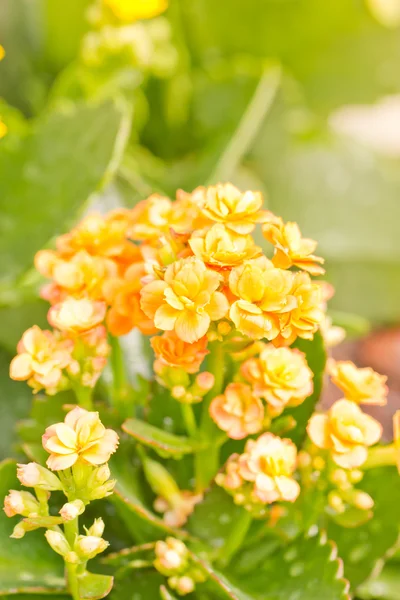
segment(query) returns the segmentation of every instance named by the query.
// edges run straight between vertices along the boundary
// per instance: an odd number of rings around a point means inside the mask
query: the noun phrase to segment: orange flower
[[[257,397],[253,395],[250,386],[240,383],[232,383],[227,386],[225,393],[214,398],[211,403],[209,410],[212,418],[220,429],[227,432],[227,435],[232,439],[242,439],[246,437],[250,434],[257,433],[262,429],[264,416],[264,409],[262,403]]]
[[[264,433],[256,440],[249,440],[246,444],[244,453],[239,457],[239,474],[243,479],[254,483],[253,495],[257,500],[268,504],[277,501],[286,501],[295,502],[300,492],[300,486],[292,477],[296,467],[297,450],[293,442],[287,439],[282,439],[270,433]]]
[[[273,343],[289,345],[298,337],[305,339],[313,339],[313,335],[318,329],[325,316],[323,308],[323,289],[321,284],[312,282],[308,273],[302,272],[298,272],[294,274],[293,286],[290,292],[295,301],[293,309],[280,315],[281,336]]]
[[[197,341],[206,334],[211,322],[223,318],[228,310],[228,302],[225,296],[217,290],[221,284],[222,278],[219,274],[206,268],[203,262],[195,257],[178,260],[167,268],[163,280],[154,281],[144,286],[141,292],[141,308],[147,316],[154,319],[155,326],[159,329],[169,331],[174,330],[179,338],[184,341],[190,343]]]
[[[50,455],[46,464],[52,470],[63,470],[69,468],[79,461],[85,464],[96,466],[106,463],[117,448],[119,442],[117,433],[110,429],[105,429],[100,420],[97,412],[90,412],[77,406],[67,414],[63,423],[58,423],[47,428],[42,439],[43,447]]]
[[[307,364],[304,354],[298,350],[286,348],[276,348],[272,345],[267,345],[261,352],[259,358],[251,358],[242,365],[241,372],[247,381],[252,384],[254,394],[258,397],[264,398],[268,405],[271,416],[276,416],[282,413],[286,406],[296,406],[302,403],[313,391],[313,374]]]
[[[85,250],[89,254],[93,256],[100,256],[113,259],[123,269],[133,262],[141,259],[140,250],[127,239],[127,233],[130,223],[129,210],[118,210],[105,215],[94,213],[87,216],[73,229],[68,233],[57,238],[57,250],[60,257],[65,258],[71,257],[81,250]]]
[[[54,280],[55,287],[51,289],[55,297],[62,297],[68,295],[76,297],[80,297],[86,295],[92,299],[99,300],[103,300],[103,286],[105,281],[109,278],[117,275],[118,270],[116,264],[113,260],[102,257],[92,256],[86,250],[82,250],[70,258],[66,259],[60,258],[57,253],[50,250],[44,250],[37,253],[35,259],[35,265],[37,269],[41,274]]]
[[[197,188],[192,195],[202,209],[204,215],[213,221],[223,223],[230,229],[240,234],[247,234],[253,231],[256,223],[266,222],[270,217],[270,212],[260,210],[263,202],[262,196],[260,192],[247,191],[243,193],[229,182],[225,184],[219,184],[205,188]]]
[[[293,273],[274,268],[272,264],[265,256],[247,261],[232,270],[229,277],[229,287],[231,292],[240,299],[232,303],[229,315],[238,330],[252,339],[261,339],[265,337],[271,340],[279,335],[279,316],[283,313],[290,313],[296,306],[296,301],[291,292],[293,285]]]
[[[229,229],[224,225],[218,223],[209,228],[194,233],[189,241],[189,244],[194,254],[203,260],[206,264],[216,267],[233,267],[262,253],[261,248],[255,245],[251,235],[240,235]]]
[[[15,380],[22,381],[26,380],[36,393],[44,388],[48,394],[52,395],[56,393],[66,386],[66,381],[63,371],[72,361],[71,353],[73,349],[73,342],[66,340],[61,341],[51,332],[46,330],[44,331],[37,326],[33,326],[24,333],[17,347],[18,352],[17,356],[13,359],[10,365],[10,377]]]
[[[387,377],[379,374],[371,368],[357,368],[355,364],[350,361],[331,362],[330,370],[331,378],[333,383],[340,388],[346,398],[358,404],[385,405],[387,400],[388,388],[386,384]]]
[[[275,253],[272,261],[277,268],[288,269],[294,265],[301,269],[308,272],[312,275],[322,275],[325,271],[320,265],[324,263],[324,259],[313,254],[317,246],[317,242],[306,238],[302,238],[300,230],[297,224],[292,222],[284,223],[281,218],[277,217],[263,225],[263,234],[268,241],[275,246]]]
[[[104,320],[106,312],[106,304],[103,302],[96,302],[86,298],[76,299],[72,297],[67,297],[64,301],[51,307],[48,314],[48,320],[51,325],[56,328],[71,334],[81,334],[90,330],[100,324]]]
[[[207,346],[207,339],[205,336],[201,338],[196,342],[190,344],[181,340],[174,331],[167,331],[162,335],[151,338],[150,342],[157,358],[163,365],[180,368],[190,374],[197,373],[200,369],[201,364],[208,353]]]
[[[143,286],[142,280],[146,273],[144,265],[141,261],[131,265],[125,272],[124,277],[110,279],[105,282],[103,288],[104,298],[111,307],[106,318],[107,326],[111,334],[117,336],[125,335],[136,326],[143,334],[148,335],[155,333],[157,331],[152,320],[145,315],[140,306],[140,291]]]
[[[363,412],[357,404],[346,399],[341,399],[334,403],[327,415],[317,414],[312,416],[307,427],[308,434],[315,445],[320,448],[331,451],[333,460],[342,468],[355,468],[361,466],[367,458],[367,447],[379,442],[382,432],[382,427],[379,422]]]

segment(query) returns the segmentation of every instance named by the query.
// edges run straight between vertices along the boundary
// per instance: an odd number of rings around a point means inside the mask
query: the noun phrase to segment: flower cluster
[[[243,454],[231,456],[223,472],[217,475],[216,482],[234,497],[235,503],[242,505],[248,510],[252,512],[263,514],[265,505],[278,501],[295,502],[300,492],[300,485],[293,477],[297,464],[297,448],[290,440],[281,438],[270,433],[265,433],[255,440],[248,440]]]
[[[196,584],[205,581],[206,577],[201,568],[195,564],[187,548],[183,542],[175,538],[170,537],[163,541],[158,541],[155,546],[155,556],[154,565],[158,572],[167,577],[169,587],[177,592],[181,596],[189,594],[195,590]]]
[[[17,470],[17,477],[22,485],[33,489],[35,493],[11,489],[4,502],[4,511],[9,518],[18,515],[24,517],[16,526],[11,537],[19,539],[28,532],[42,527],[46,529],[45,536],[52,549],[63,557],[67,565],[73,565],[68,572],[70,589],[73,589],[72,578],[84,575],[87,561],[108,548],[108,543],[102,538],[104,527],[103,519],[96,519],[91,527],[85,530],[85,535],[79,535],[77,519],[92,500],[104,498],[112,493],[115,483],[111,478],[107,462],[118,446],[118,436],[114,431],[104,428],[97,413],[76,407],[67,414],[63,423],[58,423],[48,428],[43,437],[43,447],[50,455],[47,461],[48,469],[37,463],[19,464]],[[52,491],[62,491],[68,500],[61,507],[57,516],[50,516],[49,499]],[[64,525],[64,531],[59,527]],[[70,523],[74,523],[72,530]]]
[[[386,377],[380,375],[369,368],[359,369],[350,361],[331,362],[330,371],[332,380],[344,394],[344,398],[335,402],[327,414],[314,414],[308,423],[308,433],[311,440],[318,448],[330,451],[333,461],[339,466],[345,469],[360,467],[367,459],[368,447],[374,445],[380,440],[382,433],[382,427],[378,421],[363,412],[359,405],[360,403],[382,405],[386,403],[387,392]]]

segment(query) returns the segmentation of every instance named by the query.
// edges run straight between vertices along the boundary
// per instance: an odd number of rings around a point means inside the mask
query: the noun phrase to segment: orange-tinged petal
[[[191,312],[183,312],[177,318],[175,324],[175,331],[178,337],[184,341],[189,343],[193,343],[197,341],[207,333],[210,323],[210,318],[207,313],[199,314]]]
[[[307,431],[310,438],[315,445],[322,449],[329,449],[331,446],[330,433],[329,422],[329,418],[327,415],[323,415],[317,414],[318,415],[313,415],[310,419],[307,427]]]
[[[14,357],[10,364],[10,377],[15,380],[22,381],[28,379],[32,374],[32,360],[31,355],[26,353],[22,353]]]
[[[174,329],[175,323],[177,319],[181,312],[172,307],[167,304],[164,304],[157,309],[154,318],[154,323],[157,328],[162,330],[169,331]]]

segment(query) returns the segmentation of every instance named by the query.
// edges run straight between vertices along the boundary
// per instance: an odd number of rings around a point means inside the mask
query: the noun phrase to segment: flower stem
[[[79,592],[79,583],[77,575],[77,565],[66,562],[65,564],[66,568],[68,587],[73,600],[81,600]],[[71,547],[73,548],[75,540],[79,532],[79,525],[78,516],[76,518],[64,524],[64,532],[67,540]]]
[[[252,515],[247,510],[243,509],[240,517],[235,522],[231,529],[231,532],[224,545],[221,550],[221,553],[218,562],[221,567],[226,567],[241,546],[249,530],[252,520]]]
[[[207,370],[213,374],[215,379],[213,388],[206,395],[202,403],[202,411],[200,429],[200,438],[210,441],[215,440],[220,431],[211,418],[209,413],[209,409],[211,402],[216,396],[222,392],[224,384],[224,349],[221,342],[212,342],[209,347],[210,353],[207,358]],[[216,474],[219,468],[219,459],[220,445],[214,443],[205,450],[199,451],[195,456],[196,488],[197,492],[201,493],[207,488],[210,482]]]
[[[193,408],[191,404],[181,403],[181,411],[182,415],[188,435],[194,439],[197,435],[197,426]]]
[[[73,387],[79,406],[89,411],[93,409],[92,392],[93,391],[91,387],[87,387],[82,385],[76,385]]]
[[[123,419],[131,415],[130,414],[128,402],[130,398],[129,388],[129,384],[125,366],[123,352],[118,338],[111,335],[109,337],[109,342],[112,350],[110,359],[113,377],[112,394],[112,403],[115,408]]]
[[[366,461],[362,466],[363,469],[368,469],[383,466],[392,466],[398,463],[398,451],[394,444],[389,444],[385,446],[376,447],[369,450],[368,457]]]

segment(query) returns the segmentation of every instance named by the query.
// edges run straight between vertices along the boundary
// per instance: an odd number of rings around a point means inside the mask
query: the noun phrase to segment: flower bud
[[[104,484],[97,487],[90,491],[88,495],[89,500],[95,500],[102,499],[111,495],[116,484],[116,480],[109,480]]]
[[[182,400],[186,395],[186,390],[184,386],[174,386],[171,391],[171,394],[174,399],[178,400]]]
[[[86,529],[87,535],[90,536],[98,537],[102,537],[104,530],[105,526],[103,520],[100,518],[97,519],[96,518],[92,526],[88,529]]]
[[[79,557],[85,560],[88,560],[93,558],[97,555],[101,553],[108,547],[109,543],[102,538],[95,536],[91,535],[87,536],[79,535],[75,544],[74,548]]]
[[[17,476],[22,485],[29,487],[33,487],[49,491],[62,490],[62,484],[56,474],[36,463],[32,462],[27,464],[17,464]]]
[[[107,463],[93,470],[89,477],[87,481],[87,488],[94,488],[104,484],[110,477],[111,473]]]
[[[348,473],[343,469],[335,469],[332,473],[330,478],[332,482],[340,488],[344,489],[342,488],[348,487],[349,483],[348,478]]]
[[[65,503],[59,512],[64,521],[70,521],[74,519],[83,513],[85,509],[85,505],[80,499],[74,500],[76,501]]]
[[[22,491],[10,490],[4,501],[4,511],[8,517],[12,517],[18,514],[27,517],[33,514],[38,514],[40,510],[40,505],[36,498],[31,493]]]
[[[20,539],[24,537],[26,532],[26,530],[24,526],[24,522],[22,521],[15,526],[13,531],[10,537],[14,539]]]
[[[363,479],[364,473],[359,469],[353,469],[348,473],[350,481],[354,484],[358,483]]]
[[[214,386],[215,378],[213,374],[207,371],[200,373],[196,378],[196,383],[199,388],[204,392],[208,392]]]
[[[71,549],[67,540],[64,535],[60,532],[52,530],[48,530],[45,532],[45,536],[49,544],[54,551],[64,557],[70,553]]]
[[[155,546],[156,559],[154,563],[155,568],[161,573],[167,576],[177,575],[184,572],[187,568],[188,564],[188,551],[184,543],[175,538],[170,537],[163,541],[158,541]]]
[[[345,508],[343,501],[341,497],[338,493],[334,492],[330,492],[328,496],[328,503],[331,508],[337,513],[341,513],[344,512]]]
[[[175,579],[177,579],[176,585],[175,583],[174,589],[181,595],[186,595],[194,591],[195,587],[195,584],[192,578],[186,575],[186,576],[180,577]]]
[[[374,501],[368,493],[361,491],[357,491],[354,496],[354,506],[359,509],[362,510],[368,510],[372,509],[374,505]]]

